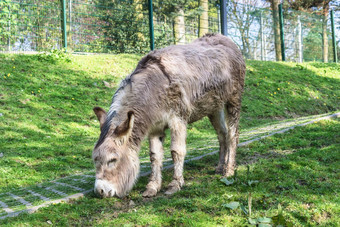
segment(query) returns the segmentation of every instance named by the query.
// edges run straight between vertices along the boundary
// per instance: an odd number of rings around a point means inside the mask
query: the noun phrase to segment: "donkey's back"
[[[235,105],[240,105],[244,83],[245,69],[245,63],[241,54],[237,46],[228,37],[218,34],[209,34],[189,44],[185,45],[175,45],[151,52],[141,60],[136,70],[149,68],[151,70],[156,68],[160,69],[163,76],[158,83],[158,86],[155,91],[161,87],[169,91],[171,95],[163,93],[164,95],[170,97],[168,101],[163,103],[166,110],[176,111],[180,112],[182,118],[190,123],[198,120],[205,116],[212,115],[220,109],[228,102],[232,103]]]

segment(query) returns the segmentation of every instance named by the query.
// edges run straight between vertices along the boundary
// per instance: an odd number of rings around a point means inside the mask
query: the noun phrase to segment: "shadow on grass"
[[[106,88],[102,81],[107,78],[98,78],[88,72],[79,70],[72,70],[73,65],[63,62],[53,64],[38,61],[34,56],[24,55],[13,55],[9,56],[1,55],[0,59],[1,82],[0,106],[2,115],[0,121],[0,145],[3,156],[0,160],[0,167],[5,170],[0,173],[1,181],[0,185],[1,191],[8,191],[16,187],[25,186],[71,174],[93,168],[91,157],[91,151],[99,133],[99,128],[91,109],[96,105],[109,106],[114,89]]]
[[[141,195],[147,183],[147,177],[142,177],[128,197],[121,199],[112,198],[106,199],[98,199],[92,192],[82,199],[43,209],[32,215],[24,215],[11,219],[11,224],[23,222],[38,225],[44,223],[49,220],[53,223],[59,225],[76,225],[88,226],[100,224],[105,225],[167,225],[171,226],[184,225],[227,225],[242,226],[248,224],[248,219],[241,209],[229,210],[222,205],[234,201],[240,202],[247,208],[249,192],[252,192],[252,217],[273,217],[277,215],[281,206],[285,221],[290,222],[294,226],[313,225],[336,226],[339,200],[335,196],[339,187],[338,175],[340,151],[339,140],[340,120],[326,121],[304,127],[299,127],[287,133],[255,142],[249,146],[240,148],[238,154],[239,166],[235,183],[226,187],[220,180],[221,176],[213,173],[218,159],[217,155],[209,156],[197,161],[186,163],[184,173],[186,184],[181,191],[172,196],[164,196],[164,190],[166,186],[172,179],[172,171],[164,171],[163,188],[156,198],[148,199],[143,199]],[[249,173],[244,163],[249,163],[247,156],[262,156],[251,163]],[[255,180],[260,181],[249,187],[248,180]]]
[[[161,192],[158,197],[149,201],[142,200],[138,195],[132,195],[131,199],[137,200],[140,205],[136,215],[129,213],[122,213],[117,220],[111,223],[127,223],[142,224],[148,213],[157,216],[153,219],[155,223],[159,220],[170,225],[202,224],[206,223],[243,225],[247,225],[247,216],[239,209],[234,211],[223,208],[222,204],[237,201],[247,207],[249,192],[252,192],[252,204],[253,216],[259,217],[263,216],[272,217],[278,214],[279,205],[283,207],[284,218],[294,225],[313,225],[336,226],[337,219],[336,214],[340,200],[334,197],[339,188],[338,173],[340,152],[339,137],[336,133],[340,128],[340,120],[330,123],[322,123],[304,128],[298,128],[287,135],[278,135],[266,140],[253,143],[252,146],[239,149],[239,167],[235,183],[227,187],[219,181],[220,176],[213,174],[218,159],[217,155],[206,157],[201,160],[185,164],[185,179],[187,184],[182,191],[170,197],[164,196]],[[241,163],[249,163],[246,157],[250,155],[254,156],[259,153],[262,157],[251,162],[249,175],[246,166]],[[141,194],[147,182],[145,177],[136,187]],[[171,181],[171,172],[166,170],[164,186]],[[252,186],[247,185],[248,180],[259,180]],[[127,207],[124,212],[130,211],[132,207]],[[301,143],[294,143],[298,138]],[[188,217],[183,219],[183,214]],[[221,219],[222,223],[217,220]]]
[[[87,67],[102,67],[110,68],[110,64],[115,65],[115,75],[127,71],[126,67],[130,67],[132,72],[140,56],[133,55],[105,56],[105,62],[96,63],[93,55],[88,61],[84,55],[79,63],[76,55],[73,63],[58,62],[54,64],[47,62],[41,62],[37,57],[29,55],[0,55],[1,92],[0,99],[0,105],[2,116],[0,120],[0,134],[5,135],[0,138],[0,149],[4,156],[0,160],[0,167],[6,170],[0,173],[0,191],[8,191],[15,187],[30,185],[92,168],[91,152],[99,134],[99,128],[92,110],[93,106],[102,106],[107,109],[115,89],[105,87],[103,80],[116,83],[117,78],[109,74],[110,70],[97,72],[83,69]],[[321,72],[291,64],[250,61],[248,65],[253,71],[248,70],[242,110],[241,128],[245,129],[286,118],[324,113],[335,110],[340,106],[339,99],[339,79],[324,76],[324,67]],[[188,143],[194,147],[200,145],[204,146],[206,140],[211,140],[215,134],[207,119],[189,126]],[[329,64],[331,73],[335,65]],[[313,98],[315,93],[319,99]],[[271,96],[274,92],[278,93]]]

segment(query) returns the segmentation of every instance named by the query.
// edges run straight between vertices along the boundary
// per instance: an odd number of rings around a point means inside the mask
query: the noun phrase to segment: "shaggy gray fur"
[[[139,168],[138,153],[142,140],[149,135],[150,145],[150,157],[152,164],[152,173],[144,196],[154,196],[160,189],[163,152],[162,142],[165,128],[170,128],[171,134],[171,151],[174,162],[174,179],[170,184],[166,193],[171,194],[179,190],[184,183],[183,176],[183,166],[186,149],[185,144],[187,124],[208,116],[218,135],[220,146],[220,157],[216,171],[230,177],[234,174],[236,151],[238,140],[238,128],[245,73],[245,63],[241,54],[236,45],[227,37],[217,34],[208,34],[187,45],[175,45],[151,52],[141,59],[133,73],[125,78],[114,96],[111,106],[107,115],[104,111],[94,110],[102,123],[100,138],[93,152],[97,169],[97,175],[114,185],[115,195],[123,196],[131,189],[138,175]],[[107,163],[110,155],[117,157],[114,165],[108,166]],[[113,196],[109,193],[101,196]]]

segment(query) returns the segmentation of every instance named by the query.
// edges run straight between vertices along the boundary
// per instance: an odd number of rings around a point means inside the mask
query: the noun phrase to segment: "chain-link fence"
[[[326,58],[333,62],[334,57],[331,22],[328,16],[326,21],[322,15],[301,12],[283,8],[283,20],[282,29],[278,30],[278,18],[273,17],[273,11],[268,7],[259,8],[254,5],[242,4],[233,0],[227,1],[226,12],[226,17],[221,16],[221,0],[153,0],[152,20],[150,16],[149,0],[48,0],[44,1],[34,0],[0,0],[0,51],[14,53],[67,48],[67,52],[106,53],[147,53],[150,49],[150,41],[154,42],[155,48],[159,48],[172,44],[183,44],[188,43],[208,32],[220,33],[222,20],[226,21],[228,34],[240,48],[246,59],[273,60],[281,59],[282,51],[286,60],[299,62],[306,61],[321,61]],[[339,49],[339,37],[336,37],[336,49]],[[283,36],[284,44],[279,42]],[[335,17],[335,24],[339,18]],[[149,32],[152,28],[153,35]],[[65,24],[63,18],[66,18]]]
[[[326,46],[325,54],[327,55],[327,59],[333,60],[332,41],[330,20],[324,21],[322,15],[314,14],[291,10],[286,10],[284,14],[284,18],[285,22],[284,24],[285,44],[285,49],[286,59],[290,61],[319,61],[323,60],[324,45],[323,40],[323,27],[326,26],[325,33],[327,41]]]
[[[40,5],[37,1],[16,1],[0,0],[0,51],[41,51],[56,48],[60,48],[62,43],[61,28],[60,5],[58,1],[47,1]]]
[[[143,53],[149,51],[149,31],[147,6],[144,1],[109,1],[103,0],[78,2],[69,0],[67,6],[67,35],[69,49],[74,52],[86,52],[109,53]]]

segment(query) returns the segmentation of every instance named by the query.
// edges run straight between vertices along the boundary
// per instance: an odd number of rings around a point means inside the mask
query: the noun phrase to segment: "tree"
[[[329,13],[329,4],[330,0],[324,0],[322,4],[322,11],[323,21],[322,32],[323,50],[323,62],[328,62],[328,43],[327,28],[327,24]]]
[[[278,61],[282,61],[282,57],[281,42],[280,31],[279,14],[278,7],[280,3],[280,0],[269,0],[271,6],[273,17],[273,26],[274,32],[275,46],[276,60]]]
[[[168,37],[169,31],[165,35],[170,42],[167,43],[184,44],[189,41],[193,38],[197,38],[198,34],[198,17],[201,11],[198,5],[198,0],[165,0],[161,1],[154,1],[154,15],[157,22],[155,25],[155,30],[158,34],[161,29],[159,27],[170,28],[167,26],[171,25],[172,29],[172,33],[173,37],[171,38]]]
[[[314,11],[318,11],[318,8],[321,8],[322,20],[322,33],[321,31],[322,39],[322,58],[324,62],[328,62],[328,51],[329,47],[328,46],[327,25],[329,14],[329,7],[331,0],[302,0],[304,1],[298,0],[288,0],[288,5],[293,9],[297,10],[310,12]]]
[[[256,55],[256,50],[258,41],[260,38],[261,33],[259,31],[256,36],[254,29],[260,29],[260,20],[261,10],[255,6],[258,6],[260,2],[257,0],[243,0],[241,4],[239,1],[231,0],[229,4],[230,4],[230,9],[228,18],[230,30],[236,30],[239,34],[232,38],[239,46],[243,55],[248,59],[253,59]]]
[[[203,36],[204,34],[208,33],[209,29],[209,19],[208,10],[209,12],[208,0],[200,0],[199,2],[199,6],[202,10],[202,12],[200,16],[199,17],[199,37]]]
[[[18,5],[11,4],[10,0],[5,0],[0,2],[1,13],[0,16],[0,32],[1,36],[0,43],[0,50],[5,50],[6,48],[9,52],[10,51],[11,45],[11,37],[12,31],[15,27],[17,19],[17,14],[11,12],[18,10]],[[7,47],[4,46],[6,45]]]
[[[58,47],[57,46],[57,41],[60,36],[60,22],[52,19],[52,15],[59,14],[58,6],[59,2],[51,1],[42,1],[38,6],[35,0],[27,0],[23,2],[19,1],[14,2],[9,0],[4,0],[0,2],[0,35],[1,33],[0,41],[1,49],[19,51],[44,50]]]
[[[174,31],[175,43],[178,44],[185,44],[185,23],[184,10],[182,6],[178,4],[178,5],[175,6],[175,10],[174,25]]]

